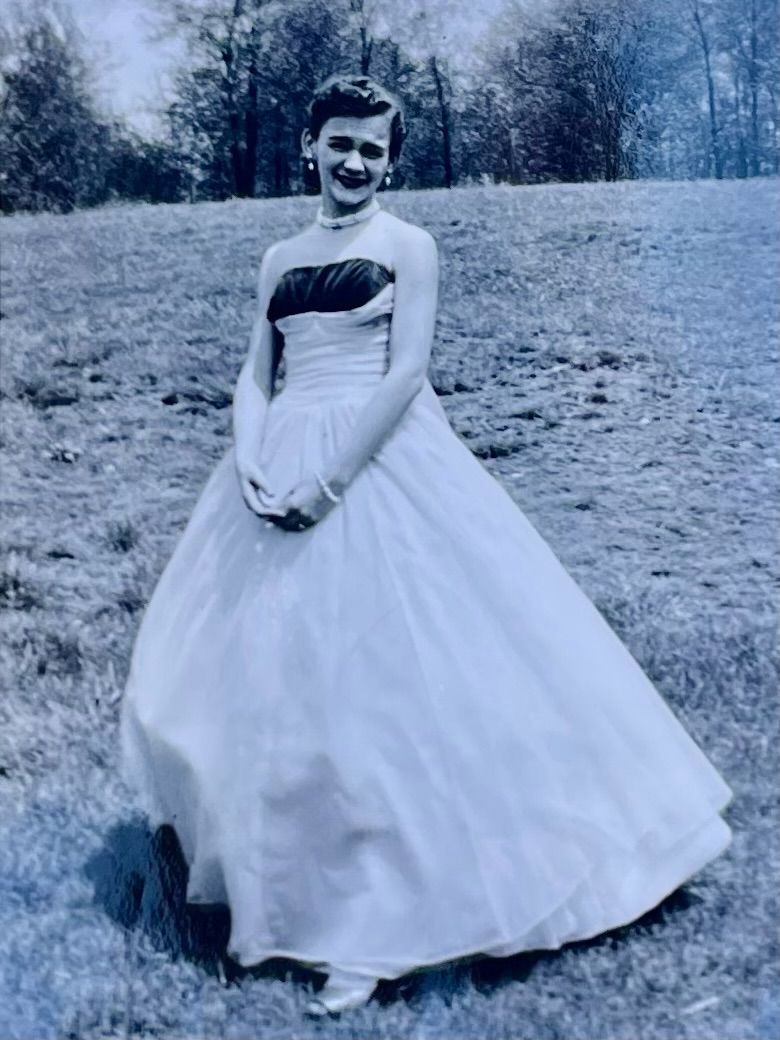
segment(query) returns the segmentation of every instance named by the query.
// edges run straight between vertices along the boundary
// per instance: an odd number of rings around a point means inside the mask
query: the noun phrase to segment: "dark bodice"
[[[310,312],[330,313],[353,310],[364,305],[395,279],[393,272],[378,262],[364,258],[353,258],[321,266],[296,267],[287,271],[281,276],[268,307],[267,318],[273,323],[290,316]]]

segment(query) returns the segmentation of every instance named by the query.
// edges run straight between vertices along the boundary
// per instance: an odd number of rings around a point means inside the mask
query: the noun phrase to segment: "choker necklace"
[[[323,211],[322,206],[318,209],[316,217],[317,221],[321,226],[332,229],[337,229],[360,223],[368,220],[378,212],[381,208],[377,200],[374,198],[369,205],[354,213],[338,217],[327,217]]]

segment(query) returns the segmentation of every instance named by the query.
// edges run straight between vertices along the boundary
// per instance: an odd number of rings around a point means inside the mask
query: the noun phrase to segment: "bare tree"
[[[196,67],[219,68],[219,97],[227,129],[234,193],[240,197],[253,197],[255,192],[255,176],[259,135],[258,112],[259,80],[258,46],[264,11],[274,0],[148,0],[160,18],[158,37],[177,37],[186,39],[190,61]]]
[[[377,26],[378,4],[375,0],[349,0],[350,11],[357,28],[360,42],[360,63],[361,73],[366,76],[370,75],[372,57],[376,36]]]
[[[392,34],[427,71],[430,78],[436,113],[435,120],[439,145],[439,157],[444,187],[451,188],[455,181],[453,150],[454,85],[450,58],[452,37],[451,27],[462,13],[462,5],[452,0],[405,0],[395,11],[391,24]]]
[[[287,194],[299,180],[295,157],[300,153],[299,139],[307,102],[317,82],[342,64],[352,44],[349,3],[320,0],[193,0],[159,0],[163,5],[163,33],[183,36],[188,42],[188,59],[177,78],[177,98],[169,111],[177,138],[186,142],[193,159],[195,147],[208,140],[202,163],[210,168],[197,175],[201,188],[214,197]],[[229,183],[224,184],[222,153],[229,156]]]
[[[708,18],[711,6],[703,0],[687,0],[689,13],[701,51],[706,80],[707,98],[709,118],[711,154],[717,179],[723,179],[723,163],[720,142],[720,128],[718,116],[712,54],[713,50],[713,31]]]
[[[720,0],[718,11],[723,52],[731,71],[732,107],[737,139],[736,145],[742,157],[743,175],[758,176],[765,172],[777,172],[778,155],[776,86],[779,72],[777,40],[778,20],[777,7],[774,0]]]

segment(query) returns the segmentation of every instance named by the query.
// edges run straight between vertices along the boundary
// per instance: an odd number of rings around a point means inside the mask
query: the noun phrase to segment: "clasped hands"
[[[276,496],[272,490],[267,476],[261,467],[254,462],[237,460],[236,466],[242,495],[248,508],[257,515],[288,531],[303,531],[314,525],[328,513],[334,504],[325,494],[315,476],[305,477],[284,495]]]

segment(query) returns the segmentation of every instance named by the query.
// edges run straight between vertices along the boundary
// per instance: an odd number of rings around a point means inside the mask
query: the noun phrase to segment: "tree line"
[[[387,84],[404,102],[410,133],[394,183],[412,188],[449,187],[460,184],[614,180],[629,178],[752,177],[778,174],[777,11],[775,0],[568,0],[529,7],[526,0],[508,0],[474,32],[465,0],[154,0],[160,33],[187,45],[163,111],[165,133],[147,141],[119,120],[104,118],[95,99],[95,75],[82,36],[60,0],[37,0],[30,6],[17,6],[0,30],[0,206],[4,212],[72,209],[122,199],[168,202],[286,195],[301,190],[300,139],[308,99],[317,83],[335,70],[358,70]]]

